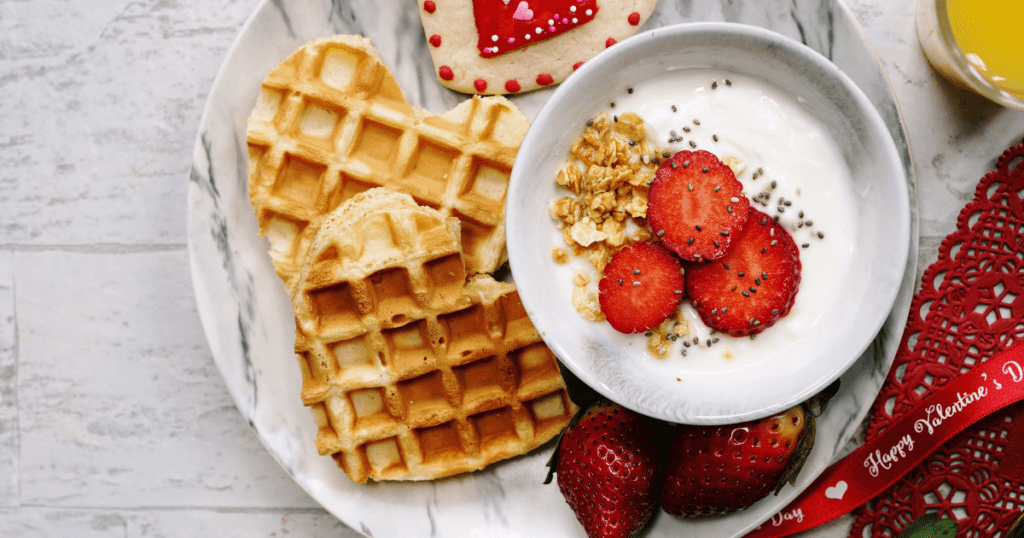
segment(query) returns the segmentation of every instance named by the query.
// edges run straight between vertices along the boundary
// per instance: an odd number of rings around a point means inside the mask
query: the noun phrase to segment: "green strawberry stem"
[[[903,529],[898,538],[955,538],[959,530],[957,521],[952,519],[946,518],[938,519],[938,514],[934,512],[928,512],[923,515]],[[1011,534],[1007,534],[1005,538],[1011,538]]]
[[[1024,538],[1024,511],[1015,521],[1007,531],[1003,538]]]
[[[776,496],[786,484],[795,485],[798,476],[809,457],[815,443],[816,431],[816,418],[824,412],[832,398],[836,395],[840,386],[840,379],[837,380],[817,394],[801,404],[804,408],[805,422],[804,431],[790,461],[779,480],[774,492]]]

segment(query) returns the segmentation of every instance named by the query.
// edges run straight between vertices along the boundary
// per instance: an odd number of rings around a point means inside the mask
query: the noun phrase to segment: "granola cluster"
[[[636,113],[628,112],[620,116],[614,116],[604,113],[589,122],[581,135],[572,145],[569,161],[558,173],[557,184],[572,193],[552,202],[550,207],[551,215],[557,220],[566,244],[574,255],[588,258],[597,270],[602,271],[610,256],[634,242],[650,239],[650,231],[646,229],[647,193],[657,167],[657,151],[648,144],[643,120]],[[555,260],[565,258],[555,252]]]

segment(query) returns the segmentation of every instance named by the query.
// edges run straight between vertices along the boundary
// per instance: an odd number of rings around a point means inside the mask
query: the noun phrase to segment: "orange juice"
[[[1019,98],[1024,98],[1024,53],[1021,49],[1022,41],[1020,37],[1021,23],[1024,19],[1024,0],[946,0],[947,12],[952,33],[958,46],[967,60],[981,76],[998,89],[1014,95]]]

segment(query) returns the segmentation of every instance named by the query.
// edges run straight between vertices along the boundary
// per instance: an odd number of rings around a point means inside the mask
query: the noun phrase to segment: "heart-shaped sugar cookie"
[[[421,18],[438,79],[443,85],[456,91],[478,94],[511,94],[531,90],[561,82],[581,64],[605,48],[633,35],[652,13],[658,0],[493,0],[418,0]]]

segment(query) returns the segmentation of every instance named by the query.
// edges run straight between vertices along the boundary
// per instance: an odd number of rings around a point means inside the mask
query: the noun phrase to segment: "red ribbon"
[[[771,538],[787,536],[831,521],[862,505],[893,484],[949,439],[989,414],[1024,398],[1024,343],[1002,352],[952,380],[914,409],[855,451],[829,467],[803,492],[783,510],[748,534],[746,538]]]

